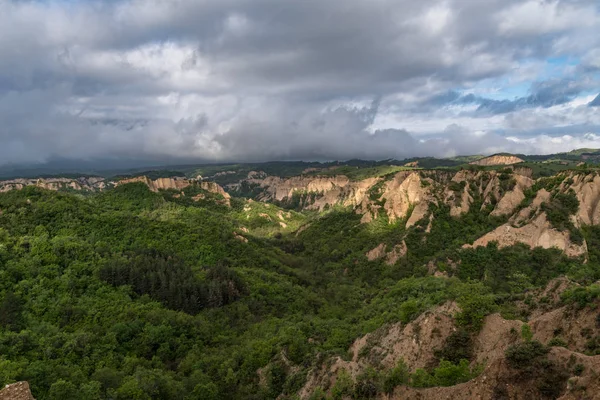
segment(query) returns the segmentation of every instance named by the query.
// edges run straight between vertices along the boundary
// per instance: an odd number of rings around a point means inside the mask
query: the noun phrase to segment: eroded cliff
[[[472,380],[449,387],[418,388],[403,384],[390,388],[389,394],[380,394],[375,397],[382,399],[463,399],[468,398],[489,399],[546,398],[550,389],[554,393],[548,398],[572,399],[597,398],[600,385],[597,375],[600,370],[600,355],[592,356],[586,355],[586,339],[596,328],[597,313],[593,307],[575,308],[561,303],[560,295],[564,290],[577,285],[563,278],[552,281],[533,295],[536,300],[544,299],[544,308],[535,310],[527,324],[532,333],[532,339],[544,344],[550,343],[546,370],[524,373],[507,360],[507,350],[512,346],[530,339],[523,339],[521,333],[525,323],[519,320],[507,320],[497,313],[486,316],[481,330],[475,333],[463,333],[462,337],[470,342],[470,361],[472,368],[481,366],[482,372]],[[397,323],[385,326],[356,340],[348,350],[349,358],[335,357],[312,369],[298,394],[301,399],[307,399],[318,389],[331,395],[341,386],[336,384],[340,378],[356,382],[369,370],[389,371],[401,362],[405,365],[407,373],[412,373],[421,368],[429,369],[439,363],[439,350],[448,345],[448,339],[459,330],[455,318],[460,308],[455,302],[448,302],[424,313],[408,324]],[[555,381],[543,383],[543,379],[551,379]],[[560,345],[552,347],[553,340]]]

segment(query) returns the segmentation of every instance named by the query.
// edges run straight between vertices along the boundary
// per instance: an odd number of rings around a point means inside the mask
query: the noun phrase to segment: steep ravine
[[[586,242],[574,244],[568,231],[555,229],[542,208],[558,193],[575,193],[580,206],[571,219],[574,227],[600,224],[600,176],[596,173],[587,174],[572,172],[563,173],[549,179],[554,181],[550,192],[545,189],[548,178],[534,180],[529,177],[525,168],[513,170],[507,169],[497,171],[462,170],[457,172],[428,170],[404,171],[391,175],[354,181],[345,176],[298,176],[286,179],[253,172],[242,182],[228,187],[229,192],[234,195],[239,194],[240,187],[253,187],[254,199],[265,202],[272,202],[302,210],[314,210],[323,211],[332,206],[349,207],[362,216],[361,222],[367,223],[384,216],[390,223],[402,220],[407,230],[423,219],[428,218],[430,227],[433,219],[432,209],[444,205],[448,207],[451,216],[459,217],[469,212],[476,202],[479,212],[509,221],[466,246],[484,246],[493,241],[503,247],[523,243],[531,247],[539,246],[545,248],[557,247],[572,257],[585,256],[587,249]],[[230,204],[230,194],[216,183],[175,177],[152,180],[144,176],[116,181],[111,181],[96,177],[81,178],[21,179],[0,181],[0,191],[17,190],[31,185],[51,190],[77,190],[98,191],[133,182],[142,182],[152,190],[169,189],[181,190],[193,184],[199,185],[201,189],[223,196],[224,202]]]
[[[596,225],[600,223],[600,178],[599,174],[563,173],[550,179],[556,181],[550,193],[544,189],[549,178],[531,179],[526,168],[491,171],[462,170],[455,173],[444,171],[402,171],[390,176],[353,181],[344,176],[324,177],[302,176],[285,179],[277,177],[258,178],[254,175],[243,182],[257,189],[256,199],[308,210],[322,210],[335,205],[350,207],[363,216],[361,221],[366,224],[384,215],[390,223],[402,220],[408,229],[424,218],[429,218],[429,226],[432,219],[431,206],[438,207],[443,204],[449,207],[451,217],[459,217],[469,212],[476,202],[480,212],[489,213],[490,217],[504,218],[507,222],[468,245],[472,247],[484,246],[493,241],[501,247],[522,243],[531,247],[558,248],[571,257],[585,256],[587,249],[586,243],[573,243],[569,231],[555,229],[542,209],[543,203],[549,203],[556,194],[574,192],[579,202],[579,210],[571,217],[574,227],[579,228],[584,225]],[[230,188],[234,194],[241,184]]]

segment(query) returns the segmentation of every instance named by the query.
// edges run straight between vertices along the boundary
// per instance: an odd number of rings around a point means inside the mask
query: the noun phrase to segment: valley
[[[598,151],[589,149],[550,156],[500,155],[456,158],[314,163],[292,162],[171,167],[143,172],[122,171],[117,175],[10,177],[0,183],[0,384],[27,383],[35,399],[440,399],[595,398],[600,388],[600,172]]]

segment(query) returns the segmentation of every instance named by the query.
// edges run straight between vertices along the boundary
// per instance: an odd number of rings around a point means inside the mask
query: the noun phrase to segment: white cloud
[[[591,3],[586,5],[576,4],[571,4],[565,1],[549,0],[531,0],[519,3],[502,11],[498,14],[499,23],[498,28],[502,34],[511,35],[518,35],[522,34],[535,35],[553,33],[575,28],[589,27],[597,25],[599,21],[597,8]]]
[[[80,158],[113,156],[223,160],[234,159],[397,157],[416,155],[446,155],[514,150],[517,144],[533,152],[555,148],[545,137],[560,137],[563,145],[594,142],[587,133],[599,134],[600,121],[597,110],[587,106],[598,83],[593,71],[600,67],[597,30],[600,18],[595,1],[519,1],[403,0],[298,2],[283,0],[116,0],[108,2],[30,2],[0,0],[0,133],[2,162],[41,161],[54,156]],[[508,85],[524,85],[541,79],[549,57],[581,58],[581,64],[552,71],[566,82],[566,100],[510,109],[504,113],[480,112],[478,101],[453,102],[434,99],[453,92],[510,101]]]

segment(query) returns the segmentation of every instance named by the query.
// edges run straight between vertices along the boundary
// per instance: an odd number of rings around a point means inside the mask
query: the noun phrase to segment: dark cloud
[[[113,158],[163,160],[233,160],[371,158],[478,153],[513,149],[515,142],[501,135],[501,131],[528,138],[532,132],[558,127],[557,136],[576,125],[579,136],[600,125],[598,117],[569,103],[598,84],[593,68],[598,59],[600,14],[594,1],[449,0],[305,1],[281,0],[115,0],[106,2],[24,1],[0,0],[0,163],[43,161],[53,157],[81,159]],[[545,65],[547,58],[570,56],[584,60],[580,69],[553,72],[554,79],[525,71],[529,64]],[[512,80],[533,83],[527,96],[516,99],[490,95],[484,91]],[[556,105],[566,105],[560,115],[537,115]]]
[[[589,103],[589,106],[592,107],[600,107],[600,93],[596,98]]]

